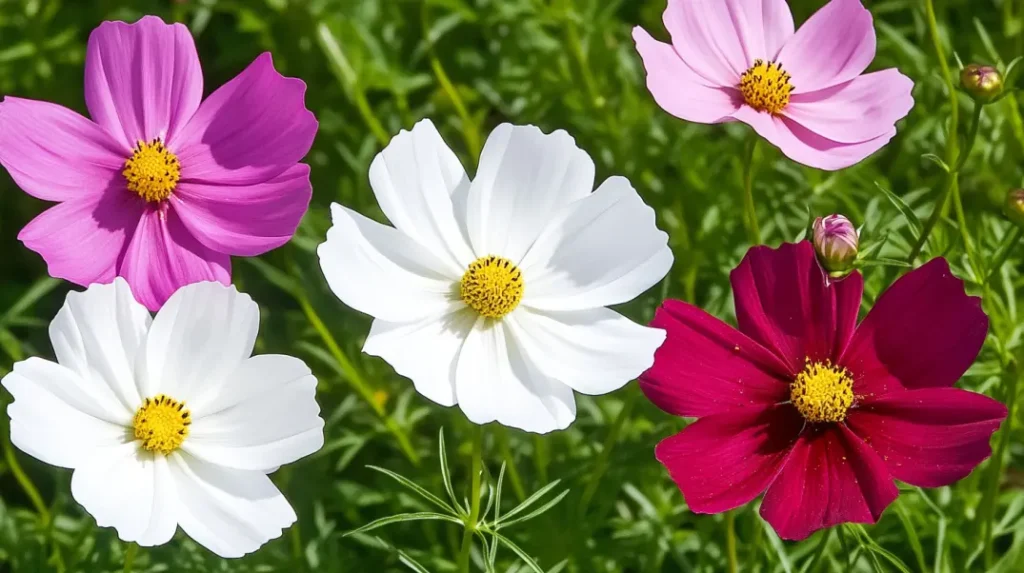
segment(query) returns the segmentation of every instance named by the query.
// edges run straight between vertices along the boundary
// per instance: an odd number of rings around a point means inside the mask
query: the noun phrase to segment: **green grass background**
[[[599,178],[625,174],[657,212],[659,226],[669,232],[677,260],[667,280],[622,310],[639,321],[648,321],[660,300],[669,296],[693,302],[728,320],[733,319],[727,276],[750,245],[741,220],[743,158],[752,134],[742,125],[701,126],[675,120],[653,104],[629,33],[639,23],[666,39],[660,18],[666,0],[92,0],[0,0],[0,93],[54,101],[85,113],[81,79],[86,38],[99,21],[153,14],[188,24],[196,38],[208,91],[234,76],[262,51],[271,50],[279,70],[308,83],[307,101],[321,125],[311,154],[314,202],[293,242],[261,258],[234,261],[234,281],[260,304],[263,322],[257,351],[294,354],[308,361],[320,381],[318,397],[327,423],[324,449],[273,476],[297,510],[300,522],[253,555],[234,561],[220,560],[179,533],[170,544],[137,552],[134,571],[305,571],[346,572],[453,571],[462,533],[460,525],[438,521],[401,522],[351,537],[343,534],[384,516],[437,509],[369,464],[390,469],[444,498],[438,435],[444,429],[455,496],[468,496],[472,429],[460,411],[430,404],[382,361],[359,354],[371,319],[343,306],[327,289],[314,254],[329,225],[328,204],[336,201],[382,220],[366,179],[370,160],[397,131],[430,116],[472,174],[483,139],[502,121],[568,130],[597,162]],[[782,542],[757,515],[758,501],[723,516],[695,516],[653,456],[653,445],[686,424],[649,405],[634,384],[603,398],[578,397],[579,417],[570,429],[540,437],[491,425],[484,430],[485,483],[494,483],[504,462],[502,512],[559,479],[524,515],[567,490],[559,503],[530,520],[501,531],[547,573],[726,571],[730,526],[741,571],[1024,571],[1024,457],[1019,402],[1021,250],[1019,243],[987,286],[982,286],[998,245],[1012,228],[999,212],[1006,190],[1023,185],[1024,127],[1017,96],[986,108],[977,143],[959,178],[966,233],[959,232],[953,209],[941,220],[925,251],[926,257],[945,255],[973,294],[983,295],[992,328],[981,357],[959,384],[1010,403],[1012,416],[992,441],[997,454],[957,485],[927,491],[907,486],[876,526],[835,528],[800,543]],[[947,136],[951,104],[926,19],[925,0],[864,0],[875,16],[879,50],[872,69],[896,66],[915,81],[915,106],[888,147],[856,167],[834,174],[801,167],[761,144],[753,190],[764,241],[771,244],[802,239],[810,217],[841,211],[861,226],[864,244],[881,244],[867,261],[864,310],[899,273],[920,224],[934,209],[946,174],[924,154],[950,158],[958,143]],[[111,529],[101,529],[69,496],[70,471],[51,468],[10,447],[4,415],[0,467],[0,571],[121,571],[125,549]],[[0,178],[0,368],[32,355],[53,356],[45,330],[70,285],[47,278],[42,260],[15,240],[18,230],[47,205],[20,192],[5,173]],[[1003,64],[1024,53],[1024,4],[1016,0],[935,0],[938,31],[955,74],[953,50],[966,62]],[[508,545],[499,546],[495,572],[532,570]],[[789,0],[799,24],[824,1]],[[970,101],[958,98],[960,134],[970,116]],[[966,257],[965,240],[973,247],[974,265]]]

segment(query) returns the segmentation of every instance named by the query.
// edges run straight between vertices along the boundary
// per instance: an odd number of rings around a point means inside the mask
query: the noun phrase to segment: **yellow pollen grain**
[[[154,397],[146,398],[143,404],[137,411],[133,420],[134,437],[141,442],[143,448],[154,453],[158,452],[167,455],[179,448],[189,433],[189,427],[191,423],[191,414],[184,404],[165,395],[161,394]]]
[[[853,381],[848,371],[844,368],[832,365],[829,361],[821,362],[812,362],[808,360],[804,369],[791,384],[791,402],[806,420],[813,423],[840,422],[844,420],[854,400]]]
[[[128,189],[135,193],[148,202],[159,202],[167,199],[173,192],[180,178],[180,166],[177,157],[165,147],[160,137],[148,142],[138,142],[131,157],[126,160],[124,169],[122,173],[126,180]]]
[[[498,256],[490,255],[476,260],[469,265],[460,282],[460,295],[465,304],[477,311],[481,316],[492,318],[501,318],[514,310],[522,300],[524,285],[521,271],[509,260]]]
[[[794,88],[790,82],[791,76],[784,71],[780,63],[757,59],[752,67],[742,74],[739,88],[746,103],[757,110],[774,114],[780,113],[789,102],[791,92]]]

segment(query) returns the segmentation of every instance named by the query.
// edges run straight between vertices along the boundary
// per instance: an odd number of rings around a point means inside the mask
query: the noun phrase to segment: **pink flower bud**
[[[850,221],[842,215],[835,214],[823,218],[819,217],[815,221],[813,227],[813,243],[820,263],[829,274],[834,277],[842,277],[850,272],[857,257],[859,240],[856,229]]]
[[[1003,76],[996,67],[971,64],[964,67],[961,73],[961,86],[972,98],[982,103],[989,103],[1003,92]]]

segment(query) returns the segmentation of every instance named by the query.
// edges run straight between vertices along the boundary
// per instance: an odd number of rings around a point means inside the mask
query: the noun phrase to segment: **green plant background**
[[[743,159],[751,134],[742,124],[703,126],[677,121],[653,105],[629,31],[639,23],[664,40],[660,17],[666,0],[92,0],[0,0],[0,93],[58,102],[84,113],[82,78],[85,43],[91,29],[104,19],[134,20],[146,13],[189,24],[198,44],[208,92],[236,74],[262,51],[270,50],[280,71],[308,82],[307,104],[321,125],[311,154],[314,202],[292,243],[258,259],[234,259],[234,280],[260,304],[263,322],[257,351],[295,354],[309,362],[320,382],[318,397],[327,423],[324,450],[274,475],[300,516],[298,524],[250,557],[222,561],[180,534],[168,545],[138,551],[134,571],[304,571],[345,572],[454,571],[462,527],[443,521],[400,522],[357,535],[344,534],[382,517],[437,509],[394,479],[366,466],[386,467],[446,499],[438,458],[439,430],[444,428],[455,496],[468,496],[473,428],[459,411],[430,404],[382,361],[359,353],[371,319],[343,306],[327,289],[313,252],[329,226],[328,204],[336,201],[382,220],[367,182],[368,163],[394,133],[430,116],[472,174],[480,147],[490,129],[504,121],[569,131],[597,162],[599,179],[619,173],[632,181],[670,234],[676,262],[667,280],[622,310],[645,322],[663,297],[682,298],[732,321],[728,274],[750,245],[742,220]],[[484,483],[494,483],[504,462],[502,512],[559,479],[523,516],[568,490],[557,505],[501,532],[548,573],[726,571],[731,537],[741,571],[1024,571],[1024,450],[1019,407],[992,441],[998,455],[955,486],[926,491],[907,486],[876,526],[835,528],[800,543],[781,542],[757,515],[758,501],[724,516],[694,515],[652,454],[655,443],[686,424],[653,408],[633,384],[608,396],[578,397],[579,417],[569,430],[542,436],[489,426],[484,429]],[[795,165],[761,144],[753,192],[765,243],[802,239],[810,217],[842,211],[862,227],[863,242],[879,246],[865,261],[865,309],[899,273],[921,223],[935,207],[947,174],[924,154],[955,158],[956,139],[947,140],[950,99],[926,18],[926,0],[864,0],[875,16],[879,50],[872,69],[896,66],[915,81],[915,106],[888,147],[854,168],[831,174]],[[1018,403],[1022,245],[1011,243],[1010,258],[983,287],[999,245],[1012,228],[999,212],[1005,191],[1021,185],[1024,128],[1017,96],[985,108],[978,140],[960,176],[964,234],[952,210],[940,221],[921,259],[945,255],[991,316],[990,336],[979,359],[959,385]],[[121,571],[126,550],[111,529],[101,529],[69,496],[70,472],[49,467],[10,447],[5,415],[0,470],[0,571]],[[31,355],[53,356],[45,330],[70,286],[48,278],[41,258],[15,241],[18,230],[47,205],[24,194],[2,173],[0,184],[0,368]],[[1003,65],[1024,52],[1024,4],[1015,0],[934,0],[941,43],[955,75],[956,59]],[[495,571],[531,571],[526,561],[502,543]],[[790,0],[798,24],[824,3],[820,0]],[[959,133],[965,133],[971,101],[959,95]]]

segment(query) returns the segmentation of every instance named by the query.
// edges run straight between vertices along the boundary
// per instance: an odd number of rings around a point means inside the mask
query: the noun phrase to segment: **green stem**
[[[1008,259],[1013,250],[1013,248],[1020,240],[1022,236],[1022,228],[1014,226],[1012,231],[1006,234],[1002,242],[998,248],[993,262],[985,279],[985,285],[990,284]]]
[[[127,544],[124,556],[124,562],[123,573],[132,573],[134,561],[139,548],[138,543],[132,542]]]
[[[9,436],[9,431],[3,431],[3,437],[4,453],[5,459],[10,470],[40,516],[40,520],[44,527],[49,527],[51,520],[50,514],[38,490],[27,474],[25,473],[18,460]]]
[[[735,528],[735,512],[738,510],[730,510],[725,514],[726,530],[726,549],[729,573],[737,573],[738,569],[737,546]]]
[[[602,478],[608,467],[612,450],[618,441],[622,429],[632,410],[636,400],[637,393],[633,392],[626,397],[621,410],[613,422],[604,442],[602,450],[596,461],[589,480],[581,498],[579,510],[579,515],[581,519],[585,517],[588,506],[599,486]]]
[[[744,216],[750,242],[755,245],[761,244],[761,238],[753,195],[753,184],[755,168],[755,160],[759,139],[756,133],[755,133],[751,142],[748,146],[748,150],[745,158],[744,167]]]
[[[958,227],[967,257],[974,277],[979,277],[982,271],[979,262],[976,258],[973,244],[967,224],[962,202],[958,181],[954,185],[952,198]]]
[[[481,485],[483,428],[478,426],[473,429],[472,445],[471,482],[470,512],[466,519],[458,562],[458,569],[460,573],[470,573],[470,559],[473,536],[476,532],[480,515],[480,493]]]
[[[521,502],[526,499],[526,494],[521,477],[516,466],[513,453],[510,446],[507,429],[503,426],[498,426],[495,433],[496,441],[506,464],[506,470],[517,499]]]
[[[423,35],[429,43],[428,50],[431,67],[441,87],[451,102],[462,123],[462,133],[467,146],[468,155],[474,163],[479,158],[482,147],[480,134],[476,124],[457,89],[451,81],[436,53],[434,45],[430,35],[429,2],[424,2],[422,6],[421,18],[423,25]]]
[[[956,165],[955,169],[958,173],[966,162],[974,146],[979,128],[983,105],[979,103],[975,103],[969,127],[967,139],[964,148],[960,154]]]
[[[983,540],[985,569],[990,570],[993,563],[993,546],[992,541],[993,525],[995,521],[996,500],[1003,470],[1004,456],[1012,434],[1018,394],[1018,384],[1022,373],[1014,361],[1011,365],[1009,385],[1007,389],[1006,401],[1008,413],[1000,433],[999,440],[992,458],[987,487],[983,495],[979,518],[984,531]]]

